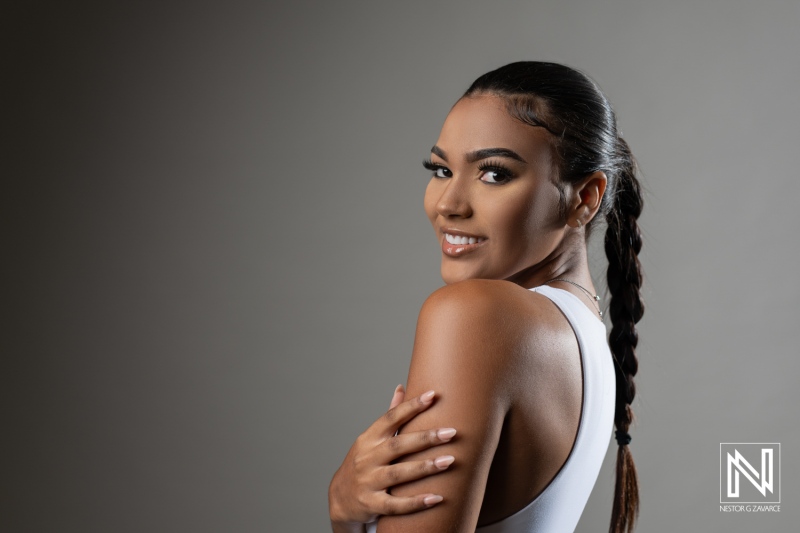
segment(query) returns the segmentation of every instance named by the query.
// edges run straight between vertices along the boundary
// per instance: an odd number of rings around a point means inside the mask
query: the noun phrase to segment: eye
[[[438,178],[447,178],[452,177],[452,174],[449,169],[448,169],[444,167],[440,167],[434,171],[434,176]]]
[[[429,160],[423,161],[423,166],[427,169],[433,172],[433,177],[438,178],[448,178],[452,177],[452,173],[449,169],[442,165],[433,162]]]
[[[513,177],[512,172],[502,166],[495,164],[485,164],[478,168],[483,172],[480,180],[490,184],[501,184],[510,181]]]

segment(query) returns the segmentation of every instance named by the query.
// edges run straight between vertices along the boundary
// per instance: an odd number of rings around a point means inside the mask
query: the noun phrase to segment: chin
[[[476,270],[460,267],[453,265],[447,265],[443,264],[441,268],[441,276],[444,283],[448,285],[470,279],[478,279],[482,278]]]

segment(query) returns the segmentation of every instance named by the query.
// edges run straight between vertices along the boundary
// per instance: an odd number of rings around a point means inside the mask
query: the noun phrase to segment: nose
[[[469,199],[469,194],[464,184],[458,178],[454,177],[449,179],[436,205],[436,208],[439,215],[446,218],[469,218],[472,214],[471,205]]]

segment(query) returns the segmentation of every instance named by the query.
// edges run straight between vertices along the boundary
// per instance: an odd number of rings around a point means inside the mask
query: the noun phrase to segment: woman
[[[632,531],[638,510],[637,475],[628,446],[638,339],[635,324],[642,318],[639,217],[643,201],[631,152],[618,134],[613,110],[597,86],[586,75],[553,63],[515,62],[479,77],[450,111],[425,167],[434,173],[425,195],[425,209],[442,247],[441,273],[446,285],[428,297],[420,313],[408,381],[409,402],[398,402],[405,393],[398,387],[391,410],[358,438],[331,482],[329,497],[333,531],[364,531],[364,524],[379,517],[368,529],[387,532],[573,532],[597,477],[614,424],[618,445],[615,496],[610,532]],[[601,308],[588,267],[586,239],[603,216],[607,224],[605,243],[612,329],[607,342]]]

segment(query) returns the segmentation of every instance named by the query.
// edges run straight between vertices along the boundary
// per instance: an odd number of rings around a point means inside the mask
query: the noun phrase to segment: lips
[[[487,240],[487,238],[457,230],[448,228],[442,230],[444,238],[442,240],[442,250],[445,255],[455,258],[463,256],[481,248]]]

